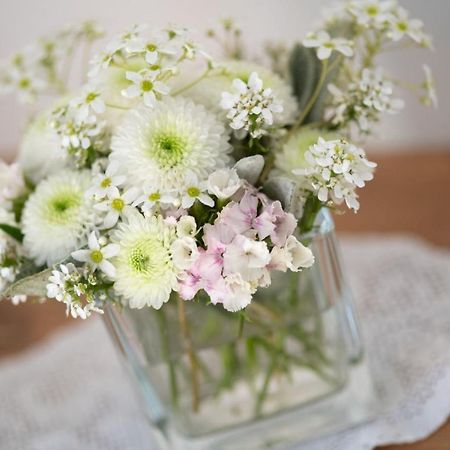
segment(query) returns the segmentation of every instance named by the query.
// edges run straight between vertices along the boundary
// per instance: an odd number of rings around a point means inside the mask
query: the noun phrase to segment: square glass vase
[[[331,215],[324,211],[319,214],[312,232],[299,238],[310,246],[315,256],[315,265],[301,272],[273,273],[271,287],[258,290],[244,314],[227,312],[219,305],[208,305],[206,297],[184,302],[175,296],[159,310],[148,308],[136,310],[109,304],[104,316],[107,327],[129,370],[159,446],[163,449],[204,450],[287,448],[295,443],[344,429],[370,419],[377,413],[377,402],[363,350],[351,296],[343,271]]]

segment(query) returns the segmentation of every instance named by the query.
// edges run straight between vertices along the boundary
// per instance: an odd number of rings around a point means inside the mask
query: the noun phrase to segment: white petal
[[[117,244],[109,244],[102,248],[102,255],[107,259],[118,255],[120,251],[120,246]]]
[[[116,271],[116,270],[112,263],[106,260],[103,260],[99,265],[100,268],[108,277],[113,278],[115,277]]]
[[[82,262],[86,262],[90,260],[90,251],[88,250],[78,250],[73,252],[72,252],[71,256],[76,260]]]

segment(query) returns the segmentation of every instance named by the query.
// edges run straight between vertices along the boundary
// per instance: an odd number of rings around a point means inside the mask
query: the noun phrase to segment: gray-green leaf
[[[15,295],[21,295],[34,296],[45,297],[47,294],[46,286],[48,283],[48,279],[52,272],[52,269],[45,269],[45,270],[23,278],[17,281],[7,288],[3,293],[3,297],[11,297]]]
[[[264,167],[265,161],[263,155],[254,155],[247,157],[243,158],[236,163],[234,167],[236,170],[240,178],[247,180],[249,183],[254,185],[257,181]]]

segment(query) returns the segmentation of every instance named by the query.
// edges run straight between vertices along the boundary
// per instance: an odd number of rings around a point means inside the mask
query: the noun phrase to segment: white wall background
[[[159,27],[170,23],[181,24],[200,31],[215,25],[217,19],[232,16],[241,26],[250,49],[256,49],[263,40],[272,39],[289,42],[301,39],[318,22],[320,12],[324,6],[332,4],[332,0],[116,0],[0,0],[0,58],[7,57],[39,36],[66,25],[88,19],[95,19],[109,32],[113,33],[128,27],[132,24],[145,22]],[[421,147],[450,146],[450,0],[399,0],[413,15],[419,17],[426,23],[426,28],[434,37],[436,52],[409,50],[401,54],[385,55],[384,60],[388,68],[397,72],[398,77],[413,81],[422,79],[421,63],[426,62],[433,68],[437,81],[440,104],[439,111],[424,108],[410,96],[406,96],[407,108],[401,115],[387,117],[379,130],[376,144],[379,149],[397,147],[412,150]],[[16,104],[12,97],[0,97],[0,156],[10,156],[16,148],[25,115],[22,106]]]

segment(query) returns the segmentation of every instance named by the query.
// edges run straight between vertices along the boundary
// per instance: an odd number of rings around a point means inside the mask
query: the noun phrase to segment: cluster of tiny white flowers
[[[79,317],[85,319],[90,316],[92,312],[104,313],[97,302],[104,300],[105,296],[104,292],[100,292],[95,296],[92,288],[98,284],[98,279],[88,267],[78,268],[72,263],[60,264],[59,269],[54,269],[47,285],[47,297],[55,299],[60,302],[65,303],[67,307],[66,314],[75,318]]]
[[[82,96],[74,99],[67,104],[54,110],[52,115],[50,124],[58,136],[63,155],[67,155],[74,160],[76,167],[79,168],[90,166],[97,154],[104,152],[108,134],[105,121],[99,120],[97,115],[103,112],[105,107],[103,102],[99,96],[99,92],[94,90],[85,90]]]
[[[311,189],[316,192],[319,200],[325,203],[331,200],[335,204],[339,205],[345,201],[346,205],[355,211],[359,210],[359,203],[357,199],[356,188],[364,187],[366,181],[373,179],[373,170],[377,165],[367,160],[364,150],[343,140],[334,140],[326,141],[320,137],[317,143],[309,148],[305,153],[306,167],[293,170],[294,175],[300,176],[309,184]]]
[[[73,52],[75,44],[83,40],[91,42],[103,35],[93,22],[86,22],[78,26],[72,26],[59,31],[53,35],[41,38],[34,44],[28,46],[22,51],[16,54],[9,60],[0,64],[0,91],[16,93],[20,102],[29,103],[35,101],[40,94],[50,92],[61,93],[65,88],[65,80],[62,73],[62,61]]]
[[[423,24],[421,20],[409,18],[408,12],[399,6],[396,0],[360,0],[348,2],[345,6],[346,10],[359,26],[381,32],[391,40],[395,42],[405,37],[409,38],[419,45],[426,47],[431,47],[431,39],[423,30]]]
[[[122,90],[121,94],[128,98],[140,98],[146,106],[153,107],[158,100],[169,94],[170,88],[166,81],[178,73],[178,64],[187,59],[194,59],[198,53],[197,46],[189,40],[186,29],[165,29],[145,34],[146,26],[136,25],[130,30],[122,34],[108,45],[105,50],[94,57],[89,75],[92,81],[102,72],[110,67],[126,67],[128,61],[142,61],[142,69],[135,71],[130,69],[125,72],[125,78],[132,84],[127,88]]]
[[[304,47],[311,48],[316,48],[316,53],[319,60],[325,60],[329,59],[333,52],[336,51],[347,57],[353,56],[353,42],[349,40],[340,37],[332,38],[328,32],[322,30],[317,32],[309,33],[302,42]]]
[[[263,83],[256,72],[252,72],[247,83],[240,79],[235,79],[232,84],[234,89],[234,93],[222,92],[221,106],[223,109],[228,110],[227,117],[230,121],[230,127],[234,130],[238,131],[238,137],[244,137],[248,132],[252,138],[258,138],[267,133],[267,128],[273,125],[273,113],[282,113],[283,107],[275,98],[270,88],[264,88]]]
[[[403,108],[403,101],[392,97],[394,88],[392,83],[385,78],[381,69],[371,69],[365,68],[362,72],[360,80],[349,84],[347,90],[343,91],[333,84],[328,85],[328,89],[332,95],[331,106],[326,110],[325,118],[330,121],[334,126],[344,126],[352,122],[356,122],[361,132],[365,133],[369,132],[369,126],[370,122],[378,121],[381,113],[395,114]]]

